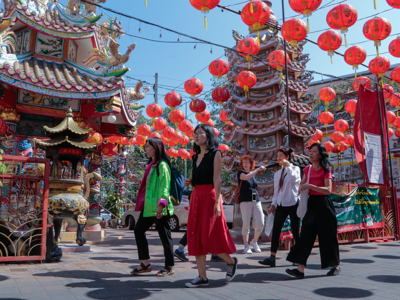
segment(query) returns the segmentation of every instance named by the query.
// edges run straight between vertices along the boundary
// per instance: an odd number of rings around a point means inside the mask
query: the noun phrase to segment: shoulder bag
[[[300,199],[299,204],[297,210],[297,216],[301,219],[303,219],[307,211],[309,194],[309,189],[305,189],[307,190],[302,190],[300,193]],[[309,167],[307,179],[307,184],[309,183],[310,175],[310,171],[312,167],[312,165],[309,165]]]

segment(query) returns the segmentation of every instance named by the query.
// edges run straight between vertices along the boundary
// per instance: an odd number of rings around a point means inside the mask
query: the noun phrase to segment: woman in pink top
[[[321,263],[321,268],[324,269],[329,267],[333,268],[326,274],[329,276],[335,276],[340,274],[340,270],[339,265],[340,261],[339,256],[339,249],[337,237],[337,221],[334,206],[329,196],[331,192],[332,184],[332,176],[327,152],[324,146],[318,143],[314,143],[310,149],[309,159],[312,165],[307,166],[304,170],[304,175],[300,186],[300,190],[309,190],[309,195],[307,212],[303,219],[301,233],[299,242],[292,247],[287,257],[288,261],[299,264],[297,269],[286,269],[287,273],[298,278],[304,278],[304,269],[317,237],[318,235]],[[310,177],[308,185],[307,183],[307,177],[310,169]]]

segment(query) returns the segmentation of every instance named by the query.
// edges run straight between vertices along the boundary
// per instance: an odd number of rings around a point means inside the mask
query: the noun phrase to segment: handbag
[[[242,182],[242,180],[240,180],[240,184],[236,186],[234,198],[234,200],[236,204],[240,204],[240,193]]]
[[[272,211],[270,214],[266,216],[265,223],[265,232],[266,236],[270,236],[273,228],[274,218],[274,214]]]
[[[299,204],[297,210],[297,216],[301,219],[303,219],[307,211],[309,194],[309,190],[307,188],[306,190],[302,190],[300,193],[300,199]],[[307,184],[309,183],[310,173],[310,171],[312,166],[311,164],[308,171]]]

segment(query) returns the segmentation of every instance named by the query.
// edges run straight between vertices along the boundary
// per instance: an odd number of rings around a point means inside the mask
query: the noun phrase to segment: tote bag
[[[300,219],[304,218],[305,215],[307,211],[309,194],[309,190],[307,188],[306,190],[302,190],[300,193],[300,200],[299,205],[297,209],[297,215]],[[309,166],[309,167],[307,179],[307,184],[309,183],[310,173],[310,171],[312,167],[312,165]]]

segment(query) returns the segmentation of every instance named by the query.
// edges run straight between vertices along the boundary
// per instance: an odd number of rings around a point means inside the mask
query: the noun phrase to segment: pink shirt
[[[332,175],[331,170],[330,168],[328,172],[325,172],[322,167],[318,170],[313,170],[315,169],[311,166],[313,165],[308,165],[308,166],[304,168],[304,173],[307,179],[309,170],[310,166],[311,167],[309,183],[310,184],[320,187],[325,187],[325,179],[332,179]],[[309,189],[309,195],[325,195],[323,194],[313,190]]]
[[[142,181],[140,183],[139,189],[138,193],[135,207],[135,211],[142,211],[144,207],[145,198],[146,192],[147,183],[148,183],[149,174],[153,165],[153,162],[150,162],[146,168],[145,171]]]

